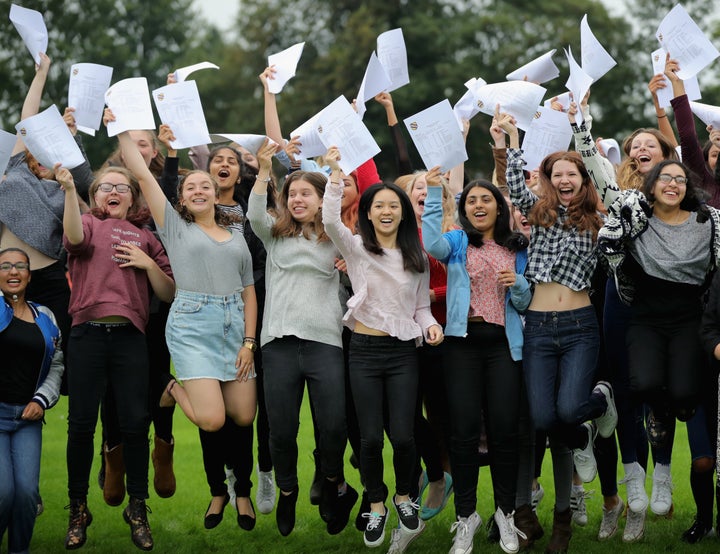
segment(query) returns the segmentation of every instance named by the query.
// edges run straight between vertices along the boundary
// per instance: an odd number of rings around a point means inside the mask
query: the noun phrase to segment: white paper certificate
[[[68,93],[68,106],[75,109],[74,116],[79,129],[84,128],[99,130],[105,105],[104,95],[111,83],[113,68],[108,66],[90,63],[79,63],[71,66]]]
[[[427,169],[437,166],[441,167],[441,172],[445,172],[462,163],[468,159],[462,134],[458,129],[457,122],[449,101],[446,99],[404,120],[405,124],[414,143]]]
[[[81,164],[85,161],[81,151],[56,106],[52,105],[41,113],[32,116],[21,121],[16,125],[16,129],[20,135],[26,147],[41,164],[48,168],[53,168],[56,163],[60,163],[64,167],[71,169]]]
[[[164,86],[153,91],[152,95],[162,123],[169,125],[176,139],[170,145],[175,149],[182,149],[209,143],[210,139],[196,83],[194,80]]]

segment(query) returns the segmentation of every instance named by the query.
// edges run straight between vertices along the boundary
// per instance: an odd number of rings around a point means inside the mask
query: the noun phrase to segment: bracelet
[[[658,115],[656,114],[657,119],[663,118],[665,117],[666,119],[667,115],[667,114]]]
[[[245,341],[255,343],[257,342],[255,338],[256,337],[246,337],[242,340],[245,342],[247,342]]]
[[[250,341],[243,341],[242,347],[249,349],[253,354],[256,350],[257,352],[258,347],[257,343],[253,340],[252,342]]]
[[[272,182],[272,177],[268,176],[267,178],[263,179],[258,176],[256,176],[256,180],[261,182],[268,183]]]
[[[338,185],[339,187],[340,183],[338,182],[329,181],[332,183],[330,184]]]

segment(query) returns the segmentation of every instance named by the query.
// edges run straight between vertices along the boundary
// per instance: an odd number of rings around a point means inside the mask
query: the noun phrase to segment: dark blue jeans
[[[145,336],[133,325],[116,326],[85,323],[72,328],[68,347],[69,389],[68,439],[67,448],[68,490],[70,499],[86,498],[93,455],[93,440],[100,404],[106,390],[106,385],[110,385],[115,397],[127,479],[127,489],[129,496],[141,499],[148,499],[149,417],[148,405],[149,373],[147,348]]]
[[[383,400],[387,401],[389,436],[392,445],[397,495],[408,495],[411,490],[411,479],[416,461],[416,450],[414,438],[414,424],[418,382],[418,366],[417,349],[414,341],[401,341],[391,336],[375,336],[353,333],[350,341],[349,356],[349,368],[351,385],[361,436],[361,468],[370,503],[383,502],[385,498],[383,487],[383,460],[382,455],[384,431],[383,420]]]
[[[602,415],[607,407],[603,396],[591,394],[594,385],[600,344],[598,323],[593,306],[578,309],[555,312],[527,311],[526,318],[523,363],[531,415],[537,429],[547,431],[551,436],[572,449],[584,447],[587,442],[587,433],[579,426],[584,422]]]
[[[319,342],[304,340],[294,336],[286,336],[272,341],[263,346],[264,388],[270,433],[270,448],[277,483],[282,491],[293,491],[297,486],[297,462],[298,456],[297,437],[301,404],[306,382],[319,430],[320,470],[326,478],[343,476],[343,459],[347,438],[345,411],[345,383],[343,353],[341,348]]]

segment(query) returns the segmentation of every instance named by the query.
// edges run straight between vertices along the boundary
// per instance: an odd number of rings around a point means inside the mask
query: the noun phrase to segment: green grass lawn
[[[342,553],[367,552],[360,533],[354,528],[355,506],[349,526],[338,536],[328,536],[315,506],[309,505],[308,490],[312,475],[313,438],[309,413],[304,405],[299,440],[300,462],[300,497],[297,508],[297,522],[294,532],[288,537],[282,537],[276,529],[274,513],[259,516],[253,532],[245,532],[236,525],[234,509],[228,505],[222,524],[210,531],[203,529],[203,519],[210,497],[203,470],[197,430],[177,408],[175,415],[175,467],[178,484],[176,495],[169,499],[159,499],[152,489],[152,466],[150,472],[151,494],[148,504],[153,510],[149,517],[155,541],[155,551],[172,553],[235,552],[260,554],[273,553],[308,553],[322,551]],[[570,550],[580,553],[610,552],[620,550],[641,553],[672,552],[720,552],[720,541],[710,538],[691,548],[679,540],[680,535],[692,522],[694,507],[688,481],[689,459],[685,426],[679,423],[672,466],[675,508],[674,517],[669,520],[648,516],[645,539],[640,543],[628,546],[621,541],[621,532],[608,542],[600,543],[595,539],[600,524],[602,499],[598,480],[586,485],[586,489],[596,491],[587,500],[590,522],[585,528],[575,528]],[[65,455],[67,399],[63,397],[59,404],[46,414],[40,489],[45,505],[45,513],[38,518],[31,547],[34,553],[51,553],[64,551],[63,544],[68,512],[62,508],[67,504]],[[94,517],[83,552],[139,552],[131,543],[129,529],[122,519],[121,507],[112,508],[105,505],[96,481],[99,459],[97,455],[93,466],[88,503]],[[409,547],[408,553],[447,553],[451,544],[450,526],[454,518],[454,509],[450,504],[442,513],[428,523],[425,533]],[[548,539],[552,523],[552,469],[549,454],[545,459],[541,481],[547,493],[538,511],[547,536],[533,549],[541,553]],[[492,514],[492,494],[488,469],[483,467],[480,478],[478,511],[485,522]],[[483,529],[475,539],[475,552],[502,552],[499,546],[488,544]],[[358,474],[347,462],[346,467],[348,482],[360,489]],[[387,477],[392,489],[389,444],[386,440],[385,456]],[[374,551],[383,553],[389,545],[389,530],[397,521],[391,513],[385,547]]]

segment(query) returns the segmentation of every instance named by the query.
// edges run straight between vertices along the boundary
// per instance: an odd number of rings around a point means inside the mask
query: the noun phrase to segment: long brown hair
[[[182,197],[184,185],[187,178],[195,174],[200,174],[205,176],[209,179],[213,186],[216,198],[219,198],[219,185],[212,175],[205,171],[201,170],[192,170],[187,173],[178,184],[177,193],[177,201],[175,207],[176,210],[187,223],[191,223],[195,222],[195,217],[182,202]],[[214,205],[214,220],[220,226],[227,227],[240,222],[240,219],[236,216],[221,209],[216,202]]]
[[[278,217],[271,231],[273,237],[291,238],[302,234],[304,238],[309,239],[311,234],[315,234],[319,243],[330,240],[324,229],[321,210],[317,212],[312,222],[303,224],[296,221],[288,209],[288,202],[289,190],[292,183],[299,180],[304,180],[312,186],[320,199],[323,198],[328,176],[319,172],[295,171],[288,176],[278,197],[277,210]]]
[[[154,130],[139,130],[148,134],[148,137],[157,153],[157,155],[153,158],[152,158],[148,168],[152,174],[158,180],[162,175],[165,163],[165,157],[161,150],[161,145]],[[119,145],[107,159],[102,166],[103,169],[107,167],[125,167],[124,161],[122,158],[121,148]]]
[[[108,213],[96,205],[95,199],[95,195],[106,174],[114,173],[124,176],[129,185],[133,201],[128,211],[125,219],[129,222],[138,227],[142,227],[150,222],[151,216],[141,192],[138,181],[132,173],[127,169],[123,167],[106,167],[96,172],[95,177],[89,188],[88,194],[89,198],[90,213],[99,219],[103,220],[108,218]]]
[[[548,228],[556,223],[558,216],[558,194],[551,182],[551,177],[554,164],[559,161],[568,161],[576,166],[582,178],[582,183],[579,191],[573,198],[567,208],[568,218],[565,224],[566,228],[575,227],[581,232],[590,231],[595,239],[598,231],[602,226],[602,221],[597,212],[599,198],[588,172],[583,163],[579,153],[571,151],[560,151],[549,155],[541,162],[539,170],[539,185],[542,192],[538,200],[528,214],[528,220],[530,224]]]
[[[623,190],[636,189],[640,189],[645,181],[645,176],[638,169],[637,160],[629,156],[633,141],[639,134],[644,133],[652,135],[658,140],[663,156],[664,160],[679,160],[677,152],[673,146],[667,139],[658,129],[650,128],[638,128],[623,141],[622,148],[626,156],[619,166],[617,172],[617,184]]]

